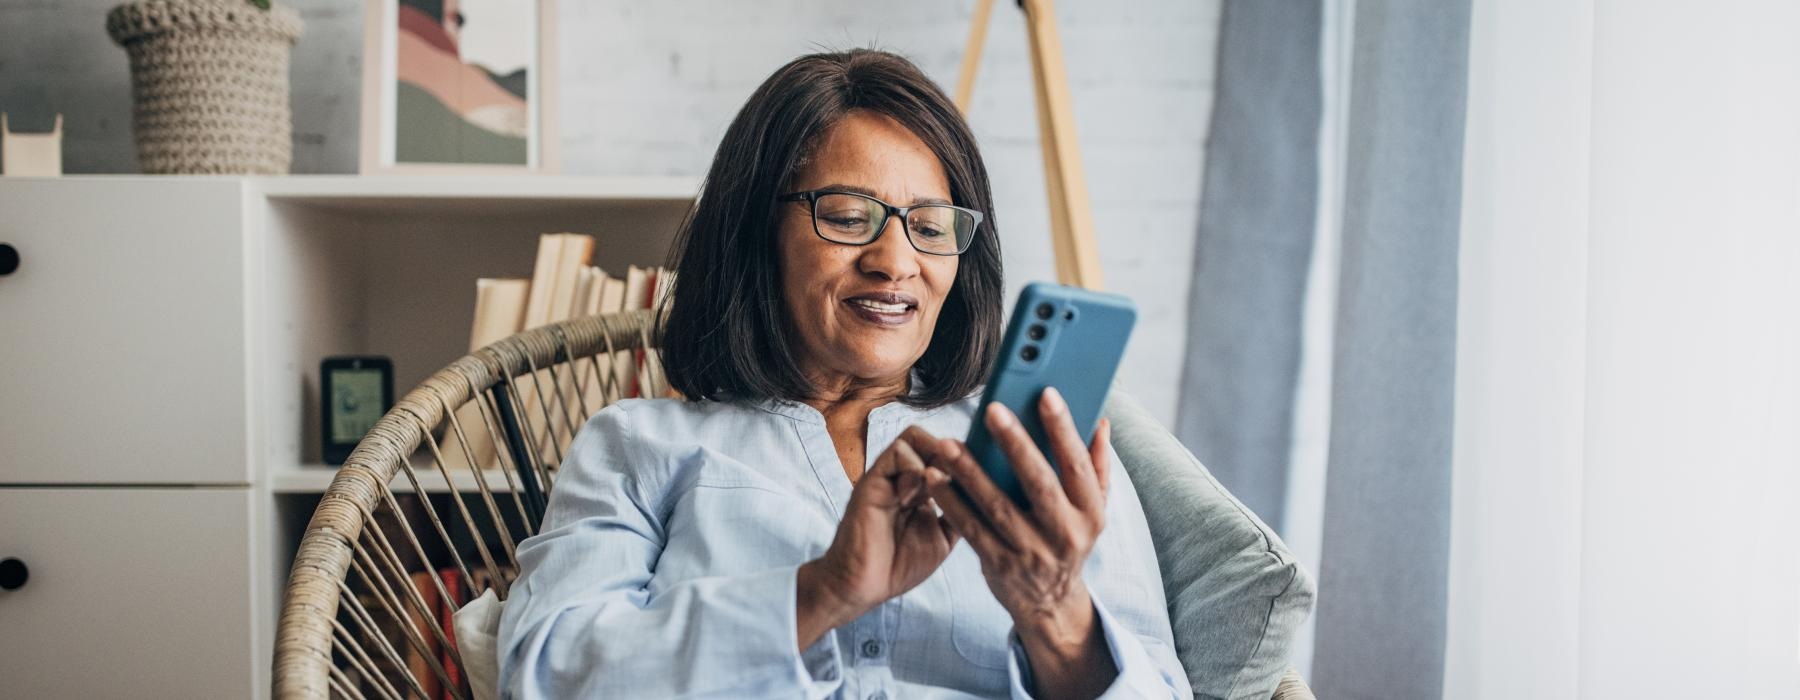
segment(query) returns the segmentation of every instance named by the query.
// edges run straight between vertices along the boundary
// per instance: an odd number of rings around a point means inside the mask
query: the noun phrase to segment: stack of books
[[[665,268],[628,266],[623,277],[615,277],[591,263],[595,245],[594,237],[570,232],[541,235],[532,279],[486,278],[476,280],[475,314],[470,340],[470,351],[526,330],[580,316],[659,308],[673,283],[674,274]],[[585,357],[557,368],[555,381],[548,370],[539,370],[535,381],[520,376],[517,383],[522,404],[514,409],[526,413],[542,456],[556,453],[545,449],[553,439],[567,445],[567,425],[585,423],[587,415],[565,415],[564,408],[585,412],[585,407],[604,405],[622,398],[670,396],[656,351],[623,351],[588,362]],[[498,467],[494,445],[479,407],[471,402],[457,410],[457,420],[467,440],[467,452],[455,432],[447,429],[442,451],[447,467],[467,469],[470,455],[484,468]],[[546,396],[539,402],[538,386],[548,393],[554,385],[562,396]]]

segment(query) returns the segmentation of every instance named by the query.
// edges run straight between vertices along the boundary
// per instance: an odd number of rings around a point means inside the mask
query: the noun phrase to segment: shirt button
[[[865,657],[872,658],[880,656],[882,649],[881,643],[877,640],[869,639],[862,644],[862,652]],[[882,700],[878,698],[875,700]]]

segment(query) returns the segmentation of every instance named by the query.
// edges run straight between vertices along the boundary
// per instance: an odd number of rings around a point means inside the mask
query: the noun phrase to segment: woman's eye
[[[822,216],[821,218],[831,225],[846,228],[859,228],[866,225],[867,219],[863,217],[851,215],[853,216]]]
[[[947,235],[943,231],[935,227],[928,226],[914,228],[916,234],[929,238],[941,237]]]

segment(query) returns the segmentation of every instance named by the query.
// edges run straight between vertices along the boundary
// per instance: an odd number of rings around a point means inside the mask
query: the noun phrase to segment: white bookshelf
[[[551,176],[383,176],[203,177],[73,176],[58,178],[0,178],[0,241],[20,250],[20,270],[0,278],[0,316],[28,330],[0,342],[0,441],[9,444],[0,479],[0,515],[0,557],[26,557],[34,576],[26,588],[0,596],[0,619],[34,644],[30,654],[0,654],[0,677],[36,696],[86,696],[124,684],[154,696],[266,696],[279,598],[300,533],[337,470],[320,462],[317,369],[322,357],[343,354],[386,355],[394,360],[397,395],[468,351],[475,278],[530,276],[539,233],[571,231],[596,236],[595,263],[610,271],[664,263],[675,232],[699,189],[695,178]],[[203,598],[96,597],[91,588],[56,584],[68,571],[101,574],[115,567],[96,552],[60,546],[57,532],[77,532],[98,542],[159,542],[184,556],[159,556],[127,578],[161,581],[236,580]],[[476,489],[475,474],[454,472],[448,485],[428,461],[416,463],[425,492]],[[115,669],[124,657],[151,659],[160,667],[129,679],[66,673],[67,668]],[[98,647],[65,625],[72,616],[105,620],[122,636]],[[145,540],[141,532],[186,532],[182,541]],[[223,671],[197,675],[180,672],[201,665]],[[486,472],[491,487],[507,483],[500,472]],[[138,649],[132,654],[96,655],[117,647]],[[395,492],[413,490],[402,476]],[[206,687],[183,686],[204,675]]]
[[[386,200],[405,202],[422,202],[454,200],[508,202],[568,201],[597,203],[644,202],[662,202],[691,199],[696,194],[698,183],[696,178],[671,176],[642,177],[596,176],[526,176],[506,177],[457,175],[439,176],[372,176],[324,175],[247,178],[247,184],[263,196],[278,199],[301,199],[342,204]]]
[[[263,232],[261,337],[269,441],[261,453],[268,473],[276,475],[319,462],[316,390],[318,361],[333,354],[384,354],[395,361],[395,390],[401,394],[467,351],[475,279],[482,277],[530,277],[538,234],[568,231],[596,236],[595,264],[621,276],[626,265],[664,264],[674,231],[692,203],[699,181],[688,178],[552,177],[326,177],[251,178],[244,183],[252,227]]]

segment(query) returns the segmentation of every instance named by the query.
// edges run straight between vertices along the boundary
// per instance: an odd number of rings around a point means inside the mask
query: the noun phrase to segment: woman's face
[[[801,367],[818,382],[894,380],[903,377],[928,348],[938,315],[957,275],[958,257],[922,254],[910,244],[899,217],[891,217],[875,242],[861,246],[833,243],[815,235],[808,202],[780,203],[778,242],[786,309],[802,352]],[[892,118],[857,109],[823,135],[813,156],[788,191],[839,189],[866,194],[896,206],[951,201],[949,183],[939,160],[922,141]]]

